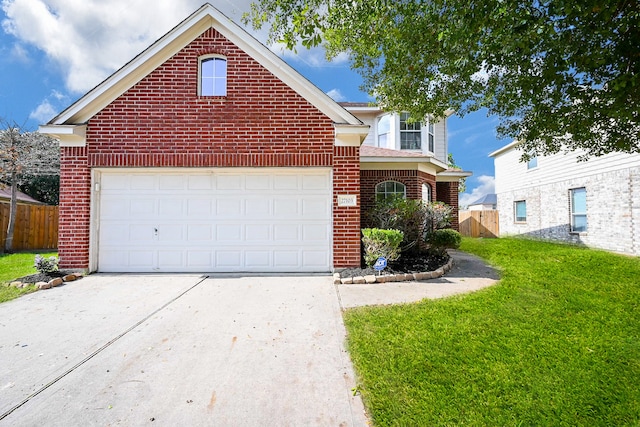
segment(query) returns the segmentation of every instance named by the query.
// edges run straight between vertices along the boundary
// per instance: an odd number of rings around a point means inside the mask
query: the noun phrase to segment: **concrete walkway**
[[[380,305],[416,302],[426,298],[432,299],[476,291],[496,283],[499,279],[498,271],[489,266],[480,258],[470,254],[458,251],[449,251],[454,261],[452,270],[441,278],[418,282],[396,282],[356,285],[337,285],[340,301],[342,308],[350,308],[369,305]]]
[[[353,395],[354,380],[349,358],[344,348],[345,333],[335,289],[329,276],[245,277],[202,278],[195,275],[116,275],[96,274],[51,290],[34,293],[0,305],[0,425],[27,426],[126,425],[183,426],[366,426],[367,422],[360,397]]]

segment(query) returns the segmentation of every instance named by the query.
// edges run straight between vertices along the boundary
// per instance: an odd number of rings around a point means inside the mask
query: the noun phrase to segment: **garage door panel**
[[[331,233],[332,197],[330,169],[314,170],[308,168],[266,168],[258,170],[237,172],[226,169],[214,169],[183,172],[177,171],[162,172],[108,171],[101,173],[101,184],[99,218],[98,271],[235,272],[251,271],[269,272],[329,271],[331,264]]]

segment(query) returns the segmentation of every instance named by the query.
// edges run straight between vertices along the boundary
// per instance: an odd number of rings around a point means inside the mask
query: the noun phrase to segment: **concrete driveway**
[[[73,425],[293,426],[367,426],[361,400],[353,394],[353,372],[344,345],[345,334],[336,290],[328,276],[246,277],[206,277],[195,275],[118,275],[96,274],[60,287],[28,295],[0,306],[0,426]]]

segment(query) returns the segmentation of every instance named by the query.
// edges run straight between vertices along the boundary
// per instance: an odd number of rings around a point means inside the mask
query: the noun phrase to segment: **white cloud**
[[[20,43],[31,45],[41,50],[63,71],[67,89],[75,93],[86,92],[134,57],[202,5],[202,0],[135,0],[2,0],[2,8],[7,18],[1,23],[4,31],[15,36]],[[217,7],[234,21],[239,22],[242,12],[248,10],[249,0],[234,1],[234,5],[227,0],[216,3]]]
[[[15,60],[22,63],[29,63],[30,59],[29,54],[27,50],[23,45],[19,44],[16,44],[12,47],[11,52],[11,57]]]
[[[68,96],[56,90],[52,90],[49,96],[47,97],[30,113],[29,118],[37,121],[38,123],[42,124],[46,123],[58,114],[64,106],[68,104],[70,100]]]
[[[50,103],[48,99],[44,99],[35,109],[30,113],[29,118],[37,121],[40,123],[46,123],[56,115],[57,111],[51,103]]]
[[[346,97],[341,93],[339,89],[335,88],[327,92],[327,95],[337,102],[341,102],[346,100]]]
[[[485,195],[490,194],[495,192],[495,179],[493,176],[483,175],[477,176],[478,186],[474,188],[470,193],[466,192],[461,195],[459,200],[459,204],[460,208],[465,207],[479,199]]]

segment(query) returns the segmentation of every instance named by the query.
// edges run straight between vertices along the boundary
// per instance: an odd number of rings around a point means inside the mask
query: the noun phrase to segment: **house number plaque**
[[[356,195],[338,195],[337,198],[338,206],[341,207],[353,207],[357,206],[357,199]]]

